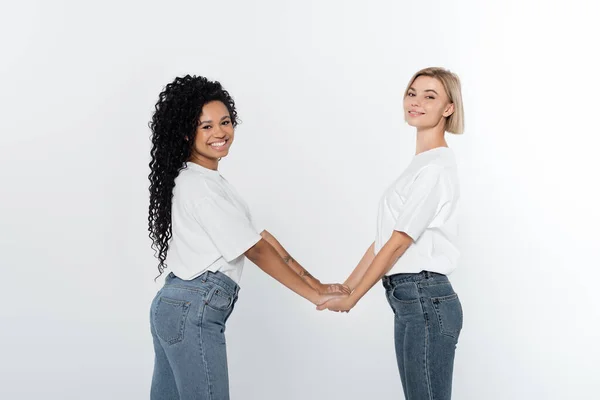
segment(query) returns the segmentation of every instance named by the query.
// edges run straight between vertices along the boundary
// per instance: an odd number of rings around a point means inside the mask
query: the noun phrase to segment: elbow
[[[398,257],[404,253],[413,243],[413,239],[409,235],[404,232],[394,231],[392,236],[393,246],[393,252],[395,255],[398,254]]]
[[[250,248],[244,253],[247,258],[251,261],[256,264],[260,259],[264,253],[264,248],[266,243],[263,236],[263,239],[259,240],[255,245]],[[262,232],[261,235],[262,237]]]
[[[274,238],[272,234],[266,230],[263,230],[260,234],[261,238],[268,242],[272,242],[272,241]]]

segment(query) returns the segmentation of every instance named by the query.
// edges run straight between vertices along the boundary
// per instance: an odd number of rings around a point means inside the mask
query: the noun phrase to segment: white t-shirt
[[[235,190],[217,171],[205,168],[189,161],[176,178],[172,202],[172,238],[169,243],[166,262],[169,269],[178,277],[188,281],[207,271],[220,271],[238,283],[240,279],[245,259],[244,253],[262,238],[254,224],[247,205]]]
[[[377,224],[377,234],[375,242],[375,254],[378,253],[391,236],[394,230],[408,234],[415,241],[398,260],[387,274],[390,275],[400,273],[417,273],[423,270],[449,275],[456,267],[460,253],[456,245],[458,231],[457,212],[460,194],[456,162],[452,150],[446,147],[439,147],[421,153],[415,156],[407,168],[400,176],[385,192],[380,201]]]

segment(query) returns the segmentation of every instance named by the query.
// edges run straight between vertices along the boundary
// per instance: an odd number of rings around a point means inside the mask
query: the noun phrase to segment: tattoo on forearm
[[[292,257],[288,254],[285,254],[287,255],[283,257],[284,262],[289,265],[290,263],[294,261]]]
[[[302,269],[299,273],[299,274],[303,279],[306,278],[314,278],[309,272],[304,269]]]

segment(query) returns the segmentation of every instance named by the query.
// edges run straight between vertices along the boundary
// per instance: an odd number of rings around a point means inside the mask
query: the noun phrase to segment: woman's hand
[[[342,284],[336,284],[320,284],[319,288],[317,289],[320,294],[341,294],[348,295],[351,293],[351,289],[347,286]]]
[[[336,293],[332,293],[324,294],[326,293],[322,293],[317,296],[315,301],[313,302],[316,306],[320,306],[329,302],[333,300],[334,299],[342,298],[346,298],[349,296],[345,294]]]
[[[356,301],[352,297],[348,296],[340,296],[333,298],[324,303],[317,306],[317,310],[323,310],[327,309],[331,311],[340,312],[348,312],[356,305]]]

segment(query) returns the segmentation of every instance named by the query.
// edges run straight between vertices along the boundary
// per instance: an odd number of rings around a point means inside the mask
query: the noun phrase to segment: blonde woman
[[[319,310],[349,311],[379,280],[383,280],[387,298],[395,316],[395,343],[398,366],[406,400],[432,399],[443,400],[451,398],[452,379],[455,350],[463,320],[461,303],[447,276],[456,269],[459,253],[457,246],[457,208],[460,196],[457,169],[454,153],[446,143],[445,132],[462,134],[464,120],[460,81],[456,75],[442,68],[426,68],[416,73],[409,82],[404,94],[404,114],[406,122],[416,129],[416,154],[406,169],[383,194],[379,206],[377,225],[377,236],[345,283],[353,291],[349,297],[333,299],[319,306]]]

